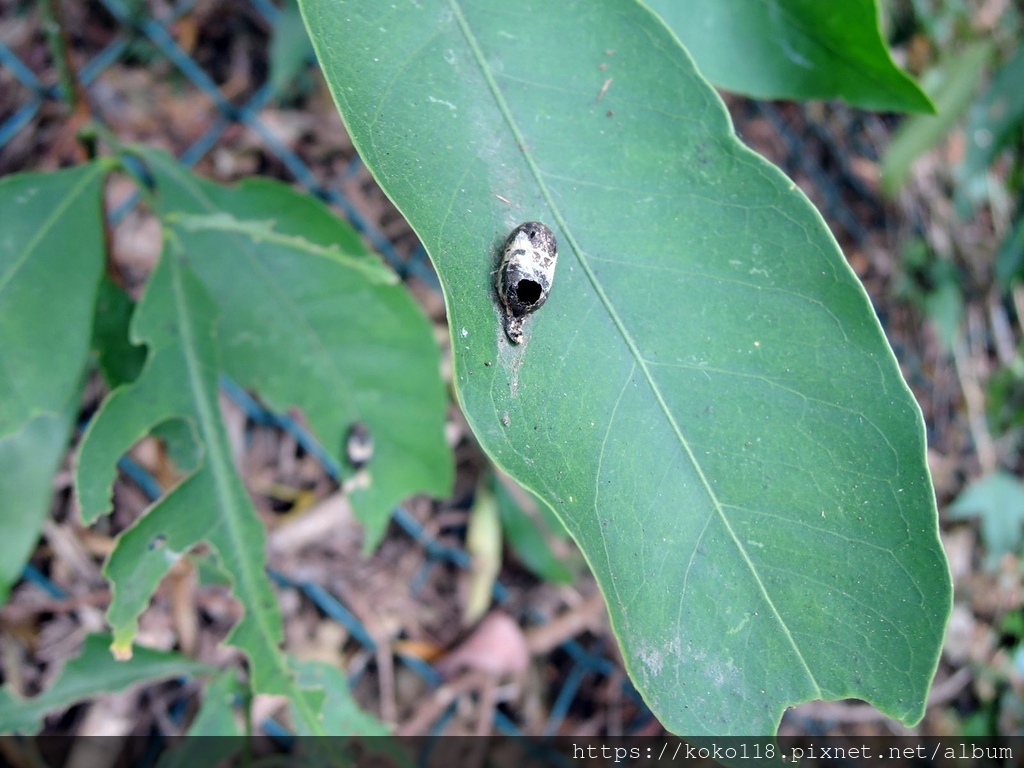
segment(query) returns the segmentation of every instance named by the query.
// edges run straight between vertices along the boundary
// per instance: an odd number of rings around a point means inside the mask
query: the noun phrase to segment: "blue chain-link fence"
[[[274,96],[267,72],[262,83],[242,101],[229,98],[215,80],[176,40],[173,27],[198,7],[189,0],[165,3],[155,14],[141,1],[97,0],[86,12],[110,25],[108,40],[77,68],[77,76],[87,95],[97,88],[102,74],[133,55],[142,40],[152,55],[173,67],[167,77],[180,78],[213,104],[212,119],[199,136],[178,152],[179,161],[190,167],[209,155],[234,125],[247,127],[294,181],[338,209],[403,278],[416,277],[437,292],[440,288],[421,245],[402,252],[342,189],[363,170],[358,156],[352,156],[330,186],[321,182],[313,168],[260,118]],[[862,248],[876,230],[884,227],[884,210],[856,168],[857,157],[877,161],[878,137],[888,133],[883,119],[841,107],[827,106],[823,118],[809,107],[730,99],[730,108],[742,136],[799,182],[816,202],[842,242]],[[49,58],[17,52],[2,32],[7,23],[42,25],[33,7],[0,1],[0,88],[8,94],[0,100],[0,170],[27,170],[3,155],[14,144],[40,128],[63,99],[60,86],[43,80],[55,79]],[[606,678],[616,673],[616,663],[574,640],[562,644],[560,659],[568,666],[547,715],[546,733],[558,733],[585,681],[594,676]],[[366,626],[335,596],[316,583],[274,571],[270,574],[280,588],[298,590],[329,618],[343,625],[353,640],[372,653],[377,645]],[[293,418],[267,411],[243,390],[225,379],[223,391],[243,409],[251,425],[284,429],[337,480],[339,468]],[[397,508],[393,520],[424,551],[424,569],[443,564],[467,570],[471,560],[465,551],[439,543],[406,509]],[[235,0],[228,5],[272,30],[281,12],[267,0]],[[160,495],[160,487],[142,467],[125,457],[120,464],[121,472],[152,500]],[[623,674],[623,695],[634,703],[635,722],[623,724],[627,733],[650,724],[652,717]],[[431,687],[441,684],[441,676],[431,665],[416,657],[397,657]],[[55,598],[67,597],[63,590],[31,566],[24,576]],[[498,733],[518,734],[518,726],[498,708],[493,722]],[[506,589],[499,582],[493,595],[499,604],[508,598]],[[434,727],[441,732],[454,710],[454,703]],[[111,213],[116,220],[134,203],[129,201]],[[281,730],[275,723],[265,721],[262,728],[271,734]],[[529,616],[530,621],[543,621],[543,615]],[[93,116],[103,121],[102,109]],[[35,44],[34,51],[47,49]]]

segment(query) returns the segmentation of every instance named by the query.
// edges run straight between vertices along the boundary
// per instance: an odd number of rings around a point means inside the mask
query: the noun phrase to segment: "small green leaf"
[[[242,700],[245,692],[238,679],[237,669],[231,668],[219,673],[203,690],[203,701],[184,738],[174,747],[160,756],[156,768],[194,768],[224,765],[226,760],[244,750],[247,745],[238,722],[236,703]]]
[[[423,241],[442,279],[451,333],[455,385],[468,422],[491,459],[558,513],[596,574],[630,675],[661,722],[685,736],[766,735],[776,729],[785,707],[810,699],[863,698],[908,724],[921,718],[951,607],[951,589],[925,457],[923,420],[862,288],[817,212],[789,179],[739,142],[721,102],[661,20],[632,0],[426,0],[394,6],[371,0],[300,0],[329,85],[361,157]],[[493,275],[508,232],[526,220],[545,222],[557,235],[561,255],[548,302],[525,321],[523,344],[511,345],[504,332]]]
[[[912,238],[904,243],[899,258],[902,265],[902,275],[896,288],[896,293],[899,298],[912,301],[934,326],[943,349],[947,354],[952,354],[958,337],[964,310],[961,277],[955,263],[935,254],[923,238]]]
[[[302,72],[308,68],[313,55],[313,49],[301,17],[296,0],[285,0],[280,9],[274,25],[269,54],[270,70],[269,84],[272,96],[278,98],[285,94],[292,83]]]
[[[108,164],[97,162],[54,173],[14,175],[0,180],[0,543],[0,602],[19,576],[33,548],[49,508],[53,476],[65,452],[88,358],[92,314],[103,266],[104,252],[101,191]]]
[[[842,99],[855,106],[871,110],[933,112],[932,104],[911,77],[896,66],[881,35],[876,0],[845,0],[836,3],[805,0],[647,0],[647,4],[658,13],[686,46],[702,74],[716,86],[760,99]],[[614,74],[617,62],[612,60],[608,74]]]
[[[112,583],[114,595],[107,616],[114,630],[114,651],[128,655],[137,627],[135,622],[164,574],[182,554],[202,540],[215,547],[233,581],[233,591],[246,609],[228,640],[244,650],[251,660],[254,691],[290,694],[289,675],[278,647],[282,639],[278,606],[264,571],[264,529],[235,470],[218,403],[219,354],[215,340],[215,305],[188,267],[179,243],[169,239],[132,320],[132,341],[149,346],[149,357],[137,380],[116,390],[106,399],[91,422],[80,447],[75,484],[86,524],[109,510],[114,468],[119,457],[154,426],[174,419],[189,423],[202,450],[202,464],[120,536],[104,571]]]
[[[990,43],[976,43],[941,67],[937,74],[939,84],[933,93],[937,114],[925,116],[914,116],[904,121],[894,135],[881,164],[881,185],[884,192],[891,196],[896,194],[905,182],[913,162],[943,139],[968,108],[992,49]]]
[[[205,688],[203,695],[203,703],[189,727],[187,736],[242,736],[242,730],[239,724],[239,712],[236,706],[245,699],[246,692],[238,678],[238,670],[230,667],[216,676]],[[181,760],[178,764],[183,768],[187,768],[189,761]],[[201,740],[195,740],[196,744],[202,745]]]
[[[961,177],[967,180],[985,172],[996,156],[1010,143],[1014,136],[1019,135],[1024,123],[1024,47],[1023,45],[997,72],[988,88],[970,109],[967,130],[967,150],[960,171]]]
[[[373,437],[374,454],[365,471],[370,483],[357,484],[350,495],[357,514],[367,527],[367,548],[379,542],[396,503],[417,492],[443,496],[450,491],[454,469],[444,435],[447,400],[440,376],[439,356],[428,321],[392,271],[366,249],[355,232],[314,199],[277,182],[255,179],[230,188],[195,177],[164,153],[141,150],[156,179],[159,211],[167,216],[190,259],[190,264],[222,311],[218,333],[225,373],[281,411],[298,405],[327,452],[345,466],[343,448],[348,431],[356,421],[365,424]]]
[[[948,511],[950,519],[957,520],[976,518],[981,519],[981,534],[987,550],[985,568],[996,569],[999,560],[1004,554],[1013,553],[1019,555],[1024,534],[1024,485],[1015,477],[1003,472],[995,472],[985,478],[972,482],[949,507]]]
[[[293,661],[292,665],[296,673],[297,684],[308,690],[320,690],[324,697],[319,729],[334,736],[383,736],[390,735],[389,727],[377,718],[361,709],[352,697],[348,683],[342,671],[331,665],[321,662],[308,661],[304,662]],[[299,730],[300,734],[308,732],[308,727]],[[301,719],[298,713],[293,710],[293,717]]]
[[[951,283],[943,283],[925,297],[925,310],[928,317],[935,325],[940,343],[946,352],[953,352],[964,311],[963,297],[959,286]]]
[[[130,661],[117,661],[111,655],[108,648],[112,639],[105,635],[91,635],[86,638],[84,647],[80,655],[69,662],[50,687],[36,697],[25,699],[12,694],[6,687],[0,689],[0,733],[34,734],[40,730],[45,715],[102,694],[122,691],[134,685],[180,676],[199,676],[213,673],[213,668],[173,653],[139,647]]]
[[[136,378],[144,365],[146,354],[145,348],[132,345],[129,339],[129,327],[135,304],[125,291],[105,277],[101,282],[97,298],[92,341],[92,346],[97,354],[99,365],[109,388],[113,389]]]
[[[1024,357],[1018,356],[1007,365],[992,371],[985,388],[985,405],[988,424],[995,436],[1000,436],[1024,426]]]

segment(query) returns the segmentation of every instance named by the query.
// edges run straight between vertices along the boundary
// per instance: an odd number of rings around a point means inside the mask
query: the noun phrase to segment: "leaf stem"
[[[39,4],[43,20],[43,27],[53,63],[56,68],[61,89],[61,95],[71,114],[70,127],[76,130],[90,121],[91,113],[86,92],[79,79],[70,53],[71,45],[61,6],[61,0],[43,0]],[[93,143],[80,137],[77,143],[76,160],[85,161],[95,156],[95,147]]]

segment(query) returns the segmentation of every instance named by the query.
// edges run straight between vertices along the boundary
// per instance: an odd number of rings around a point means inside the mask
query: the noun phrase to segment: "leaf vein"
[[[526,140],[494,78],[478,42],[465,17],[459,0],[448,0],[461,31],[469,46],[498,108],[521,150],[523,156],[559,228],[565,235],[581,267],[606,310],[656,399],[660,408],[697,475],[706,495],[740,555],[794,654],[797,661],[820,696],[820,686],[788,626],[768,592],[750,557],[725,515],[721,504],[690,447],[632,336],[597,276],[555,202],[543,174],[529,150]]]

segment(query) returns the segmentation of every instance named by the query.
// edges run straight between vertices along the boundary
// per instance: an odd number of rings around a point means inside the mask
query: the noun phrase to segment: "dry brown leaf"
[[[495,611],[484,617],[474,631],[459,645],[437,663],[436,668],[446,679],[463,670],[481,671],[497,677],[522,674],[528,667],[530,656],[525,636],[520,626],[509,616],[503,612]]]

